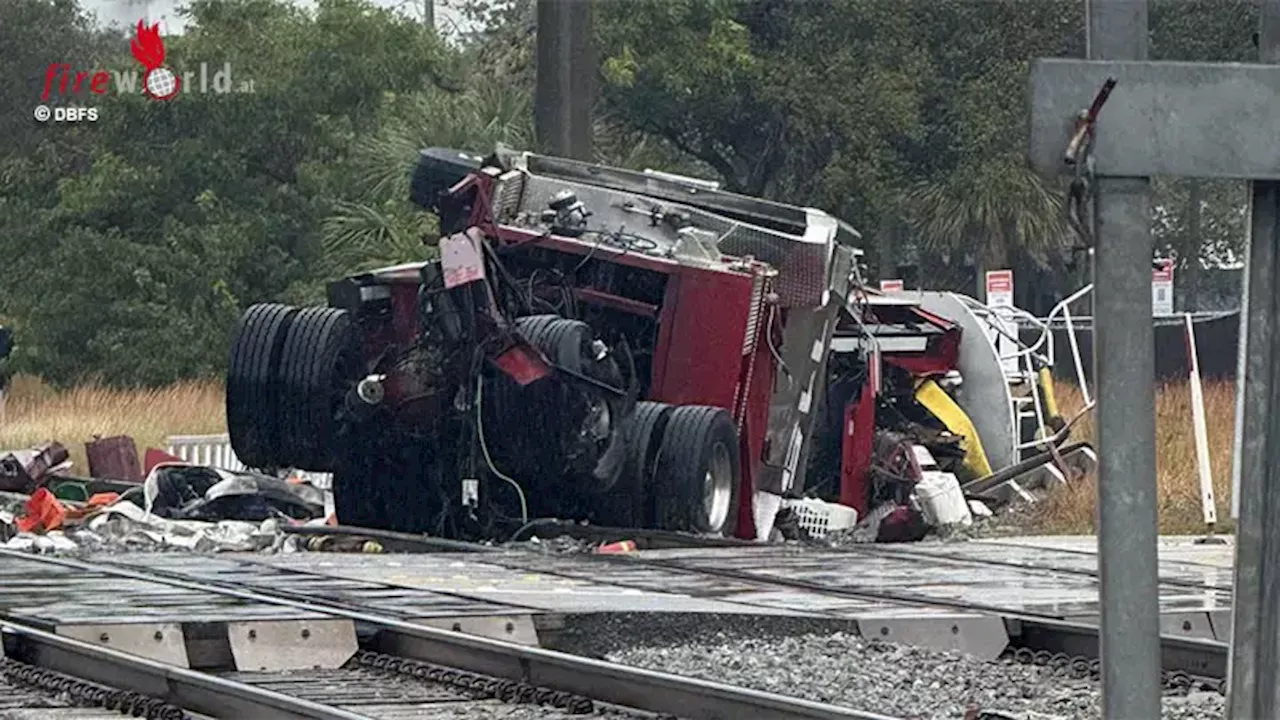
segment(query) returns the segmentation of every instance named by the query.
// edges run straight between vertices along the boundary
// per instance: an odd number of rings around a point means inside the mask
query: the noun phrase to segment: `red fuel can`
[[[135,442],[132,437],[122,435],[105,438],[95,436],[94,440],[85,443],[90,477],[138,482],[142,482],[143,478]]]

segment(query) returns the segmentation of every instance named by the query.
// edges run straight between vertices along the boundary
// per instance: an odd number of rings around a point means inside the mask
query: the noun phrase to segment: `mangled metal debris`
[[[55,474],[70,467],[68,451],[59,443],[53,442],[42,446],[0,454],[0,491],[26,493],[34,492],[46,476]]]
[[[344,524],[472,539],[503,539],[537,518],[560,517],[589,523],[769,541],[797,522],[820,534],[862,518],[876,525],[878,540],[916,540],[933,527],[971,524],[973,511],[962,488],[1062,442],[1046,428],[1061,427],[1045,353],[1030,346],[1004,358],[986,329],[1004,324],[989,308],[949,292],[891,296],[867,288],[860,269],[857,230],[823,212],[723,192],[678,176],[647,174],[499,148],[488,158],[437,148],[422,151],[412,182],[412,199],[440,219],[439,260],[383,268],[332,283],[326,308],[257,304],[244,313],[231,349],[227,388],[229,437],[239,461],[258,468],[293,467],[333,474],[337,515]],[[927,470],[915,458],[922,448],[934,459]]]
[[[171,456],[150,448],[148,473],[144,479],[137,472],[133,439],[121,436],[107,439],[96,438],[86,443],[93,477],[81,478],[70,474],[72,466],[64,447],[57,443],[0,455],[0,468],[9,491],[0,490],[0,541],[7,547],[43,552],[62,552],[82,547],[132,549],[179,549],[199,551],[278,549],[297,542],[278,531],[282,524],[326,523],[326,492],[306,481],[176,462]]]

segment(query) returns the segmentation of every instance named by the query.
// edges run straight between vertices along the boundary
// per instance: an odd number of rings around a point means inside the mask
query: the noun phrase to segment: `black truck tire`
[[[739,439],[731,414],[721,407],[689,405],[676,407],[671,413],[664,428],[655,468],[655,497],[656,523],[660,529],[683,531],[727,537],[734,535],[737,524],[741,472]]]
[[[359,359],[356,333],[345,310],[326,307],[314,307],[302,310],[290,326],[285,341],[280,364],[282,399],[280,411],[280,453],[290,467],[325,473],[334,469],[336,416],[350,384],[359,373]]]
[[[544,353],[551,362],[558,366],[573,372],[582,372],[588,344],[595,338],[591,326],[584,322],[560,317],[555,315],[538,315],[519,318],[516,322],[517,328],[531,344]]]
[[[564,319],[557,315],[548,314],[519,317],[515,320],[516,330],[523,335],[528,342],[541,350],[545,347],[543,337],[552,323]]]
[[[624,527],[647,527],[655,521],[652,507],[654,470],[666,425],[674,407],[665,403],[644,401],[637,403],[623,430],[623,437],[626,448],[626,459],[623,472],[613,486],[598,490],[602,493],[597,510],[597,520],[600,524]]]
[[[225,398],[228,431],[232,448],[240,462],[249,467],[261,469],[278,467],[283,464],[279,455],[280,428],[278,421],[280,394],[277,372],[287,330],[299,311],[296,307],[269,303],[252,305],[244,312],[236,327],[231,346]]]

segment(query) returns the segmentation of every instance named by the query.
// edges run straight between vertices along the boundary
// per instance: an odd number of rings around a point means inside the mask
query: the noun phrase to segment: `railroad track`
[[[593,569],[603,564],[621,572],[608,572],[605,583],[656,591],[653,579],[639,574],[642,568],[676,575],[709,577],[766,587],[794,589],[825,596],[994,616],[1004,620],[1012,643],[1006,656],[1019,661],[1065,668],[1078,675],[1096,667],[1099,654],[1098,627],[1093,624],[1068,621],[1061,615],[1023,610],[994,604],[951,599],[908,589],[840,585],[847,578],[818,580],[784,576],[768,550],[733,541],[706,543],[694,537],[687,542],[696,550],[735,547],[739,550],[718,550],[714,554],[667,557],[591,554],[573,555],[569,566],[560,558],[529,551],[502,550],[488,546],[451,543],[447,551],[477,553],[479,563],[579,580],[604,576]],[[848,549],[804,548],[792,557],[810,558],[820,566],[823,557],[856,554],[872,557],[976,567],[1000,567],[1044,577],[1056,575],[1097,580],[1097,572],[1084,566],[1091,560],[1081,553],[1077,563],[1065,567],[995,559],[957,557],[943,550],[903,549],[874,546],[856,546]],[[1228,645],[1219,641],[1166,635],[1162,639],[1166,682],[1173,688],[1193,684],[1220,691],[1227,671]],[[624,531],[605,528],[579,528],[547,523],[546,529],[565,530],[572,536],[597,539],[626,537]],[[1219,585],[1163,576],[1160,584],[1167,589],[1195,590],[1220,594],[1229,589]],[[662,547],[677,547],[679,539],[664,535],[658,539]],[[422,550],[444,550],[427,540],[423,542]],[[405,537],[406,549],[412,550],[413,540]],[[753,554],[761,559],[749,568]],[[361,532],[353,528],[334,532]]]
[[[1043,579],[1058,575],[1097,581],[1097,572],[1084,566],[1090,559],[1080,552],[1079,563],[1069,566],[1048,566],[1022,562],[957,557],[937,547],[934,551],[876,546],[856,546],[849,548],[803,548],[792,552],[741,542],[684,537],[686,547],[679,548],[681,538],[672,533],[657,533],[642,539],[651,546],[674,549],[674,557],[654,557],[655,553],[604,555],[586,553],[565,557],[520,550],[505,550],[484,545],[449,541],[444,546],[429,538],[398,537],[402,549],[475,554],[477,562],[518,570],[578,580],[602,579],[609,584],[645,590],[663,590],[684,585],[678,576],[711,578],[755,585],[761,588],[787,588],[830,597],[992,616],[1003,620],[1011,643],[1005,657],[1022,662],[1058,666],[1076,676],[1095,668],[1100,655],[1098,629],[1095,624],[1070,621],[1061,615],[1018,609],[995,604],[960,600],[904,589],[839,584],[876,575],[871,570],[859,578],[842,577],[817,580],[786,576],[776,564],[777,557],[807,560],[821,567],[824,557],[854,554],[914,562],[979,567],[1003,567]],[[1228,644],[1213,640],[1167,635],[1161,638],[1166,683],[1172,688],[1194,685],[1220,691],[1227,671]],[[626,530],[545,523],[540,527],[580,538],[617,539],[626,537]],[[1160,583],[1166,589],[1224,594],[1222,586],[1166,577]],[[667,574],[666,588],[644,570],[660,571]],[[706,555],[681,554],[680,550],[710,551],[711,547],[720,549]],[[333,534],[365,532],[357,528],[332,529]],[[596,571],[602,564],[614,570],[605,575]]]
[[[649,568],[673,573],[708,576],[727,580],[800,590],[832,597],[898,604],[999,617],[1004,620],[1013,644],[1011,651],[1017,658],[1044,664],[1065,662],[1076,666],[1093,664],[1100,656],[1099,635],[1097,625],[1067,621],[1059,615],[1018,610],[991,604],[947,599],[918,592],[843,586],[836,583],[782,576],[770,564],[770,556],[761,554],[757,567],[746,569],[733,566],[750,558],[750,553],[731,558],[716,554],[687,558],[636,557],[625,554],[584,554],[573,557],[582,561],[587,569],[581,573],[565,574],[563,570],[540,561],[546,557],[527,552],[530,561],[522,562],[510,553],[484,555],[483,562],[506,567],[581,579],[591,575],[590,566],[606,565],[625,568]],[[1185,683],[1189,679],[1219,690],[1226,675],[1230,647],[1223,642],[1164,635],[1161,642],[1166,679],[1175,684]],[[626,580],[611,576],[607,582],[625,584]]]
[[[196,713],[210,717],[251,718],[258,720],[293,720],[300,717],[321,720],[360,720],[360,715],[239,682],[176,667],[44,631],[34,627],[5,620],[0,622],[0,629],[6,637],[5,657],[0,659],[0,672],[9,684],[68,697],[77,706],[101,708],[151,720],[186,720]]]
[[[405,717],[400,709],[419,698],[403,698],[382,704],[402,707],[375,711],[372,698],[354,698],[342,688],[368,687],[368,678],[361,680],[358,673],[386,673],[468,692],[467,702],[513,701],[545,706],[575,715],[590,714],[605,717],[632,709],[688,720],[722,720],[733,717],[766,720],[899,720],[884,715],[622,665],[416,624],[395,616],[302,597],[295,593],[232,586],[223,583],[194,580],[172,573],[0,550],[0,559],[42,565],[225,598],[302,611],[311,616],[346,618],[375,633],[378,651],[361,650],[328,684],[339,696],[322,695],[313,700],[279,691],[284,688],[314,687],[314,671],[302,671],[292,679],[275,673],[269,678],[238,673],[222,677],[176,667],[62,637],[14,622],[11,627],[36,648],[23,655],[33,667],[74,674],[78,678],[132,692],[144,693],[179,708],[226,718],[344,718]]]
[[[503,681],[361,650],[344,668],[274,673],[230,672],[217,675],[181,669],[7,621],[0,624],[10,641],[15,657],[0,658],[0,679],[16,691],[25,691],[24,705],[101,708],[103,717],[126,715],[154,720],[196,720],[200,718],[315,718],[323,720],[396,720],[413,717],[485,717],[498,705],[523,705],[523,718],[542,720],[597,718],[624,720],[635,717],[635,713],[598,707],[585,698],[539,690],[517,682]]]
[[[1052,564],[959,554],[956,548],[965,547],[968,553],[972,553],[973,543],[919,543],[903,546],[870,543],[835,546],[813,543],[801,546],[804,553],[848,553],[873,556],[944,561],[960,565],[999,567],[1098,579],[1096,552],[1066,548],[1050,548],[987,540],[981,544],[1001,553],[1057,555],[1070,564]],[[631,539],[643,550],[737,547],[758,548],[759,544],[745,540],[704,537],[670,531],[601,527],[547,519],[528,523],[526,531],[543,531],[553,537],[561,535],[589,541],[605,542]],[[418,552],[502,553],[502,549],[482,544],[343,526],[319,528],[284,528],[285,532],[299,535],[366,536],[386,541],[395,551]],[[1205,591],[1231,591],[1230,572],[1224,569],[1183,560],[1174,563],[1182,576],[1162,574],[1159,582],[1163,585]],[[1206,582],[1204,575],[1227,575]],[[1186,575],[1202,575],[1201,579],[1187,579]]]
[[[1053,555],[1063,556],[1068,564],[1052,564],[959,554],[955,549],[961,545],[971,552],[974,543],[951,544],[935,543],[895,546],[870,543],[839,546],[812,544],[802,546],[804,553],[854,554],[912,560],[925,559],[962,565],[994,567],[1099,579],[1096,553],[1066,548],[1046,548],[988,540],[981,543],[994,552]],[[589,541],[633,540],[642,550],[708,548],[759,548],[755,542],[732,539],[702,537],[670,531],[599,527],[548,520],[527,525],[530,531],[545,530],[553,536],[561,535]],[[504,550],[490,545],[346,526],[292,527],[282,529],[285,533],[310,536],[361,536],[378,540],[389,550],[395,552],[451,552],[473,554],[501,554]],[[1161,585],[1204,591],[1232,591],[1230,579],[1187,579],[1186,575],[1229,575],[1229,571],[1210,565],[1203,565],[1188,561],[1176,562],[1181,575],[1161,575]]]

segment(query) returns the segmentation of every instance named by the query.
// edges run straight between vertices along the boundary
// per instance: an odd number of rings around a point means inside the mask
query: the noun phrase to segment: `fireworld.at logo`
[[[152,98],[158,100],[169,100],[177,95],[181,82],[171,69],[164,65],[166,51],[158,30],[158,23],[148,29],[140,19],[137,28],[137,34],[131,43],[132,55],[146,68],[143,78],[143,91]]]
[[[133,56],[142,66],[141,91],[151,99],[162,101],[171,100],[183,92],[218,93],[251,93],[255,91],[253,80],[235,82],[230,63],[223,63],[222,67],[211,74],[208,62],[199,62],[198,70],[188,70],[180,74],[165,64],[166,48],[159,32],[159,22],[147,28],[145,21],[139,20],[130,48]],[[138,72],[132,70],[111,72],[101,69],[94,71],[75,70],[70,64],[52,63],[46,70],[42,100],[48,102],[54,94],[63,96],[104,95],[113,90],[123,94],[133,94],[139,91]]]

